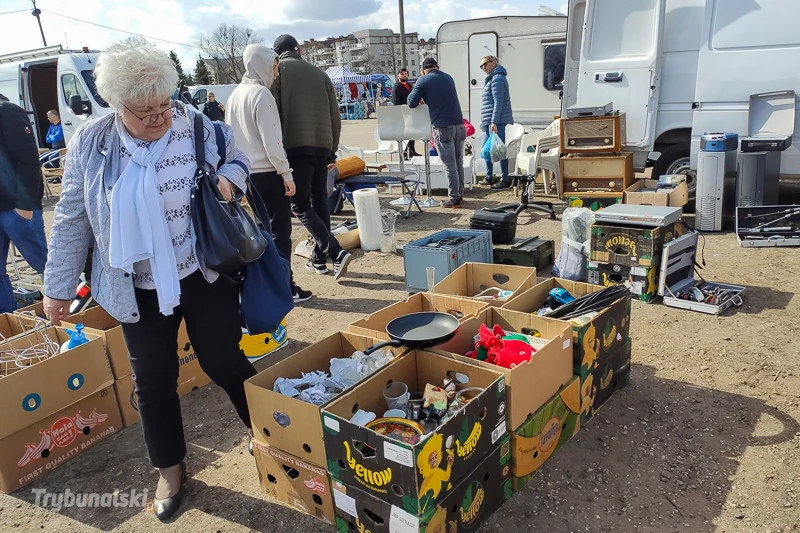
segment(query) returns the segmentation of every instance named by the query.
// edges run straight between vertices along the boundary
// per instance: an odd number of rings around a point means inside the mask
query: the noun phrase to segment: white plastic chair
[[[342,144],[339,144],[337,152],[337,157],[343,158],[345,157],[356,156],[365,161],[365,155],[363,149],[358,147],[348,147]]]
[[[367,155],[376,155],[376,162],[379,158],[379,155],[384,154],[388,154],[393,160],[393,155],[399,152],[398,143],[395,141],[384,141],[380,138],[378,128],[375,128],[374,133],[374,138],[378,147],[377,149],[369,149],[362,151]]]
[[[510,124],[506,126],[505,135],[505,142],[507,149],[509,164],[509,168],[515,168],[516,164],[514,160],[521,151],[521,140],[525,134],[524,126],[520,124]]]
[[[520,152],[517,156],[515,173],[531,175],[536,175],[539,170],[543,170],[543,181],[545,194],[550,194],[554,184],[559,197],[561,192],[560,157],[560,120],[557,119],[545,129],[538,132],[524,135],[521,140],[520,147]],[[528,152],[526,148],[536,145],[534,152]],[[551,177],[549,173],[552,173],[552,180],[556,184],[551,183]]]

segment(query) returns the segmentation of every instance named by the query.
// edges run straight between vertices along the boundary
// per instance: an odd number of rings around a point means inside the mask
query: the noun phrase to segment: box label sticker
[[[414,468],[413,455],[412,451],[389,442],[384,442],[384,457],[388,460],[395,462],[407,467]]]
[[[332,491],[334,498],[335,506],[339,509],[353,517],[357,517],[357,511],[356,506],[355,499],[335,489]]]
[[[500,423],[493,431],[491,435],[492,444],[495,444],[497,440],[507,433],[507,423],[505,417]]]
[[[642,282],[633,282],[631,285],[631,291],[636,295],[642,295],[643,290],[643,286]]]
[[[389,523],[389,533],[417,533],[419,530],[419,518],[393,505],[391,509],[391,513]]]
[[[567,339],[563,342],[562,347],[563,348],[561,349],[566,350],[570,347],[571,343],[571,339]]]
[[[324,417],[325,424],[327,427],[337,432],[337,433],[340,432],[340,426],[339,421],[335,419],[327,416]]]
[[[499,382],[498,385],[498,392],[501,392],[505,390],[506,385],[504,377],[505,376],[501,377]]]
[[[597,269],[599,265],[599,263],[594,261],[590,261],[588,264],[589,268],[592,268]]]
[[[645,268],[639,267],[632,267],[631,270],[631,274],[635,276],[646,276],[647,272]]]

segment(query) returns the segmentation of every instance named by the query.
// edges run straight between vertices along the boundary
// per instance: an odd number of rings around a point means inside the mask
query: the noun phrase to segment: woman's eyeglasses
[[[143,123],[144,126],[152,126],[158,123],[160,117],[166,120],[172,117],[173,110],[177,106],[172,101],[170,107],[165,110],[161,112],[147,115],[143,117],[138,115],[129,108],[123,104],[123,107]]]

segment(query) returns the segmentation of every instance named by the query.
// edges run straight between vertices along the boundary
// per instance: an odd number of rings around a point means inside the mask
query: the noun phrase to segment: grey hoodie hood
[[[269,89],[274,81],[273,70],[274,61],[278,56],[271,47],[261,44],[250,44],[245,49],[243,55],[243,62],[245,69],[245,73],[242,80],[242,84],[260,84]]]

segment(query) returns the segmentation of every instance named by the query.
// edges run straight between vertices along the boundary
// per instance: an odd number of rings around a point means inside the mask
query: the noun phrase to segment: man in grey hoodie
[[[278,73],[278,56],[272,49],[262,44],[249,44],[242,55],[245,71],[241,84],[236,87],[228,99],[227,120],[233,129],[237,144],[249,159],[251,166],[251,179],[268,210],[274,241],[280,253],[290,262],[292,253],[290,199],[297,192],[293,174],[283,144],[281,123],[276,102],[270,89]],[[302,289],[293,282],[293,295],[296,303],[311,299],[313,293]]]

